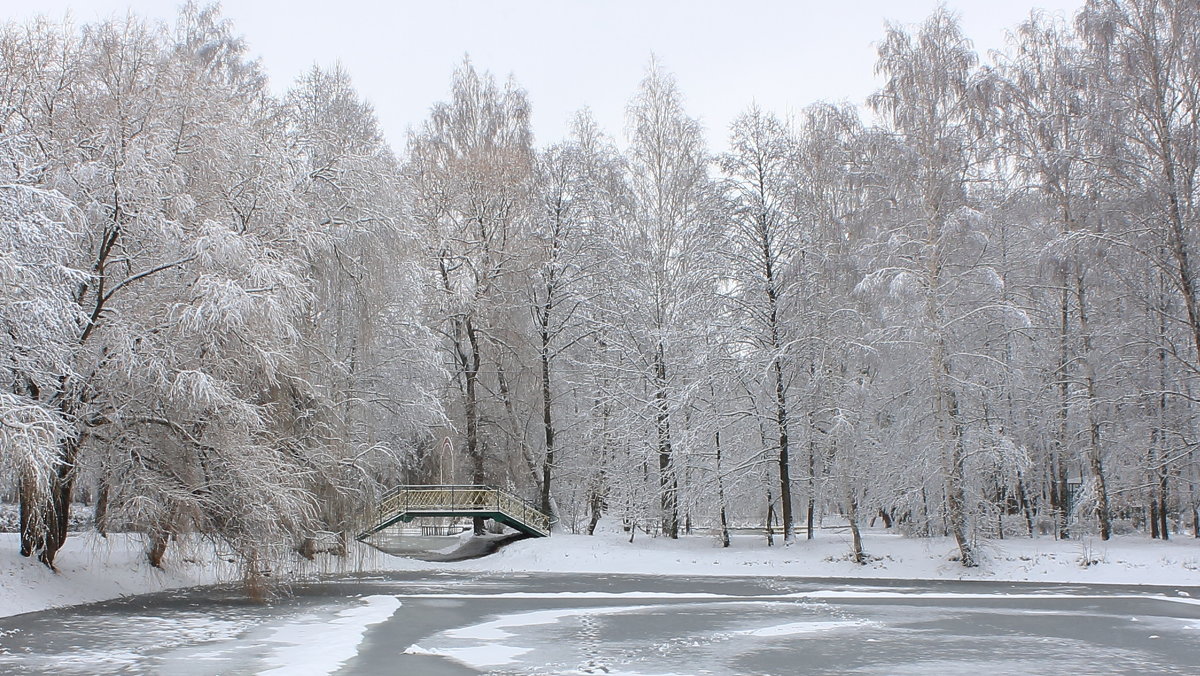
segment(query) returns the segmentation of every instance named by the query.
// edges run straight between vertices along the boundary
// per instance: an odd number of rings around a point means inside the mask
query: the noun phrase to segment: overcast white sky
[[[723,147],[728,123],[751,102],[784,115],[819,100],[861,102],[878,86],[873,74],[876,42],[881,39],[886,21],[916,24],[937,7],[938,0],[557,0],[427,0],[423,2],[352,0],[224,0],[221,7],[261,60],[279,92],[315,62],[326,66],[340,60],[350,72],[360,93],[373,104],[392,146],[402,150],[407,129],[423,120],[430,105],[448,96],[450,73],[467,52],[475,64],[503,78],[512,73],[529,94],[538,144],[561,139],[575,110],[588,105],[609,134],[623,138],[625,107],[654,52],[677,77],[691,114],[703,120],[715,150]],[[965,31],[981,52],[1003,47],[1006,32],[1023,20],[1034,6],[1071,16],[1084,0],[947,0],[945,4],[959,13]],[[132,12],[171,21],[181,0],[0,0],[0,16],[19,21],[40,13],[58,19],[70,11],[77,24]]]

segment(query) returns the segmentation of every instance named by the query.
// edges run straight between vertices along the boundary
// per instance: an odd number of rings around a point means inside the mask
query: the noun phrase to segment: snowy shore
[[[21,557],[18,550],[19,536],[14,533],[0,533],[0,617],[59,607],[194,586],[238,582],[241,575],[234,556],[209,542],[173,543],[167,552],[162,570],[148,565],[143,540],[136,534],[110,534],[106,539],[93,532],[72,533],[56,557],[57,573],[51,571],[35,559]],[[365,545],[357,543],[347,557],[319,555],[311,563],[298,555],[290,562],[291,570],[275,571],[276,575],[286,578],[294,576],[305,577],[376,570],[401,570],[429,568],[432,564],[387,556]]]
[[[318,556],[314,563],[296,557],[293,569],[275,573],[308,577],[343,573],[400,570],[450,570],[480,572],[586,572],[691,576],[714,575],[888,579],[929,579],[1156,585],[1200,588],[1200,541],[1185,536],[1166,543],[1139,536],[1119,537],[1107,542],[1092,537],[1069,541],[1021,538],[981,542],[982,565],[966,570],[951,559],[955,549],[952,540],[907,538],[882,531],[866,531],[863,544],[872,561],[863,567],[847,560],[847,535],[822,531],[815,540],[798,540],[793,546],[767,546],[763,536],[739,536],[727,550],[707,535],[676,539],[638,537],[632,544],[619,532],[592,536],[560,534],[551,538],[520,541],[487,558],[455,563],[434,563],[389,556],[357,542],[347,557]],[[18,554],[16,534],[0,534],[0,617],[175,588],[237,581],[239,572],[228,556],[210,543],[171,547],[162,571],[146,564],[141,541],[134,535],[115,534],[104,540],[91,533],[73,534],[58,557],[58,574]]]
[[[480,571],[579,572],[682,575],[720,575],[934,580],[970,580],[1189,586],[1200,586],[1200,540],[1185,538],[1164,542],[1137,536],[1121,536],[1105,542],[1091,536],[1078,540],[1055,540],[1051,538],[1016,538],[980,542],[981,565],[967,570],[952,559],[957,550],[951,538],[909,538],[879,530],[868,530],[863,533],[864,548],[871,562],[863,566],[849,561],[849,535],[824,531],[812,540],[798,539],[794,545],[785,548],[777,536],[775,546],[768,547],[763,536],[740,536],[729,549],[722,549],[713,537],[694,536],[674,541],[663,538],[639,538],[630,544],[623,535],[555,536],[548,542],[529,540],[518,542],[490,557],[458,564],[459,569]]]

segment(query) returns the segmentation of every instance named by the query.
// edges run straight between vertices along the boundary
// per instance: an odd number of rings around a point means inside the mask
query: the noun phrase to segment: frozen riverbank
[[[21,557],[18,550],[19,538],[16,533],[0,533],[0,617],[165,590],[239,581],[240,573],[234,556],[208,541],[174,542],[168,549],[162,570],[151,567],[146,560],[144,542],[137,534],[111,534],[106,538],[88,533],[72,533],[56,558],[57,574],[34,559]],[[348,557],[318,555],[312,563],[297,555],[291,561],[289,570],[273,572],[279,577],[311,576],[385,569],[405,570],[427,568],[431,564],[388,556],[356,542]]]
[[[801,539],[785,548],[777,536],[775,546],[768,547],[763,536],[737,536],[730,548],[722,549],[714,538],[698,536],[676,539],[638,537],[632,544],[621,534],[586,536],[556,535],[548,541],[532,540],[518,542],[485,559],[458,564],[460,570],[497,571],[557,571],[684,575],[745,575],[884,579],[1017,581],[1200,586],[1200,541],[1184,536],[1166,543],[1141,536],[1119,536],[1107,542],[1090,536],[1079,540],[1055,540],[1051,538],[1017,538],[980,542],[981,565],[967,570],[952,559],[957,551],[951,538],[909,538],[879,530],[870,530],[863,533],[864,548],[871,561],[865,566],[849,561],[849,534],[822,530],[813,541]]]
[[[1018,538],[981,543],[982,566],[965,570],[951,559],[955,549],[950,539],[909,539],[882,531],[866,531],[863,542],[872,562],[863,567],[847,560],[847,537],[835,531],[822,531],[815,540],[800,540],[790,547],[768,547],[762,536],[740,536],[725,550],[710,536],[692,536],[675,540],[640,537],[630,544],[620,532],[589,536],[562,534],[550,538],[519,541],[488,557],[471,561],[438,563],[389,556],[357,542],[346,557],[318,556],[314,563],[296,557],[291,569],[275,574],[304,576],[391,570],[431,570],[475,572],[559,572],[622,573],[681,576],[716,575],[885,579],[1025,581],[1188,586],[1200,586],[1200,541],[1185,537],[1165,543],[1138,536],[1119,537],[1107,543],[1091,537],[1075,541]],[[16,534],[0,534],[0,616],[183,587],[236,581],[239,573],[230,556],[207,542],[170,548],[163,571],[146,564],[141,541],[135,535],[111,535],[107,540],[86,532],[72,535],[58,559],[59,573],[53,573],[34,560],[18,556]]]

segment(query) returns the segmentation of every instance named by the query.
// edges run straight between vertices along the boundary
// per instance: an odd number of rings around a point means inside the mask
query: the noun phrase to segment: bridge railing
[[[397,486],[384,493],[378,503],[374,518],[376,522],[388,516],[401,513],[439,511],[454,512],[469,516],[471,512],[499,512],[548,536],[550,529],[550,518],[539,510],[530,502],[499,488],[481,485],[431,485],[427,486]]]

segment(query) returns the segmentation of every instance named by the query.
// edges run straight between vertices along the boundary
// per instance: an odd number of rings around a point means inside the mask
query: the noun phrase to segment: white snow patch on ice
[[[512,663],[519,656],[532,651],[532,649],[497,645],[490,645],[439,649],[426,649],[416,643],[405,650],[404,654],[442,657],[454,660],[464,664],[471,664],[481,666],[499,666]]]
[[[797,622],[739,631],[738,634],[759,637],[774,637],[827,632],[842,629],[870,626],[874,627],[875,623],[864,621],[813,621],[809,622]]]
[[[562,618],[583,615],[601,615],[643,611],[653,606],[622,606],[620,607],[583,608],[570,608],[532,611],[500,616],[494,620],[465,627],[447,630],[442,634],[448,637],[479,640],[499,640],[512,636],[511,632],[505,631],[512,628],[552,624],[559,622]]]
[[[266,659],[269,668],[259,674],[298,675],[324,675],[334,673],[347,661],[355,656],[369,626],[386,621],[402,604],[394,596],[376,595],[360,598],[362,604],[339,612],[333,619],[317,617],[287,624],[274,630],[268,640],[278,645]]]
[[[471,668],[482,670],[511,663],[518,657],[534,650],[508,644],[515,634],[508,630],[524,627],[554,624],[567,617],[605,615],[639,612],[654,608],[648,605],[587,608],[567,608],[532,611],[500,615],[489,621],[443,631],[429,639],[434,647],[426,648],[414,643],[405,650],[404,654],[438,656],[450,659]]]

